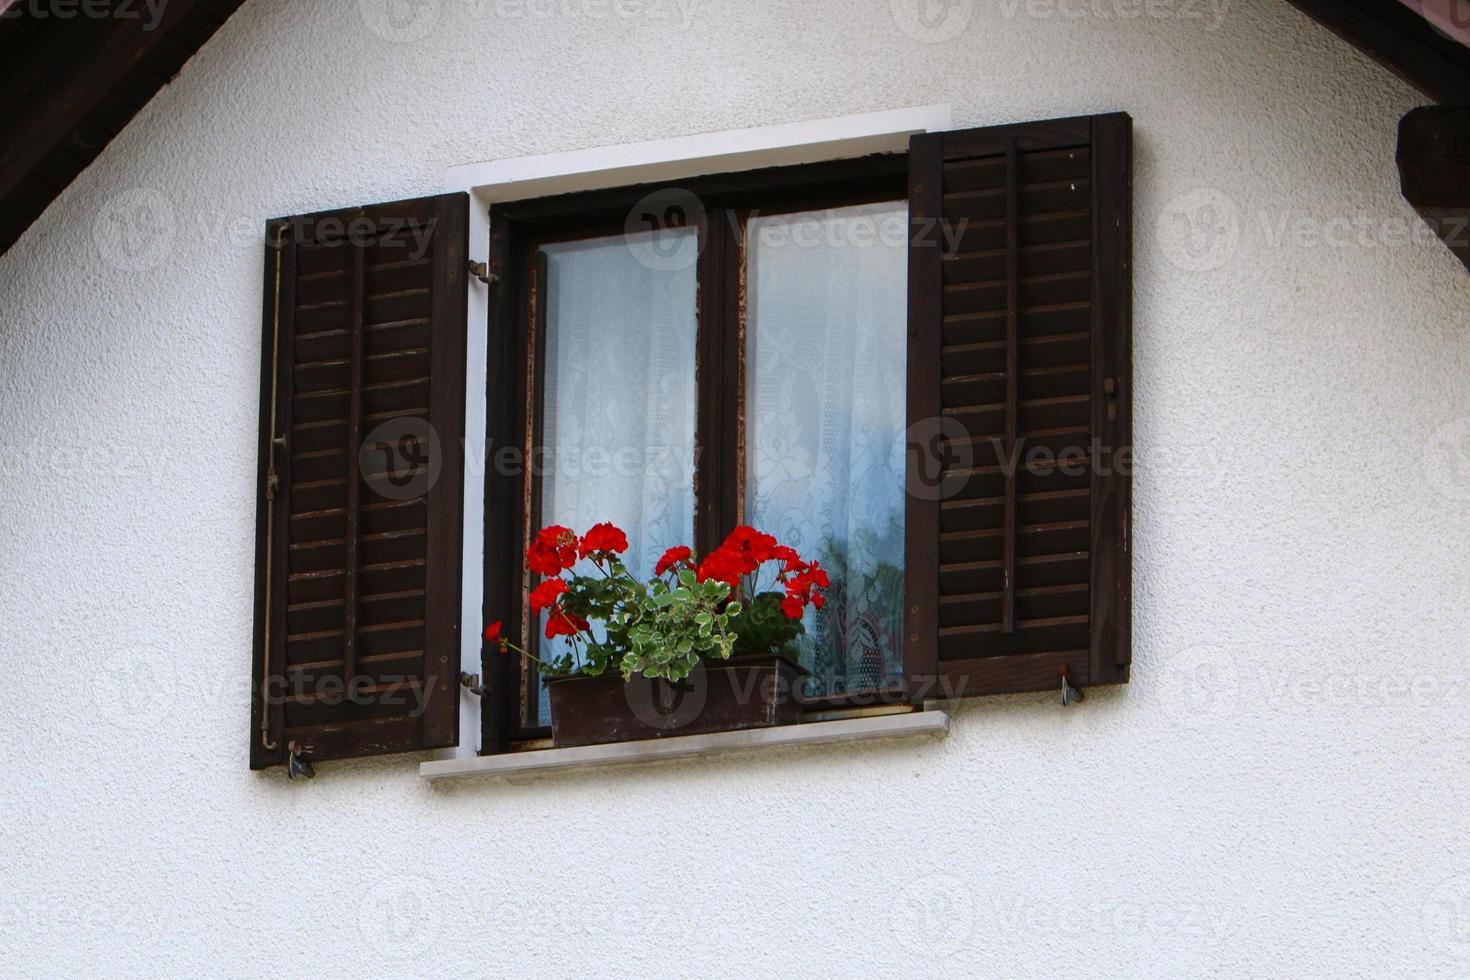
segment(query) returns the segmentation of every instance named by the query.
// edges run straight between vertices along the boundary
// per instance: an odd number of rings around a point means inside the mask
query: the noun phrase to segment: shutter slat
[[[292,742],[307,759],[319,760],[446,746],[457,742],[458,694],[449,667],[458,668],[465,320],[466,195],[450,195],[273,221],[267,264],[279,269],[283,287],[266,290],[267,343],[276,353],[277,409],[272,417],[263,406],[261,426],[286,443],[277,463],[280,491],[261,508],[272,521],[271,550],[261,544],[258,563],[273,574],[258,603],[257,637],[272,622],[280,631],[258,642],[251,768],[281,764]],[[406,678],[409,704],[385,699]],[[385,423],[392,426],[381,442],[365,445]],[[286,692],[278,697],[265,683],[274,676]],[[345,684],[353,697],[334,696]]]
[[[1127,446],[1127,358],[1131,157],[1127,116],[1108,116],[918,136],[910,144],[911,216],[941,220],[947,250],[937,257],[917,229],[910,253],[910,385],[932,378],[933,391],[910,401],[910,431],[925,431],[924,410],[940,422],[944,449],[937,461],[910,447],[911,467],[944,465],[943,492],[909,502],[905,576],[933,589],[928,598],[907,592],[908,673],[917,697],[927,668],[971,695],[1060,688],[1063,670],[1073,685],[1126,682],[1127,475],[1097,451]]]
[[[1018,398],[1020,364],[1018,323],[1021,292],[1019,258],[1020,182],[1016,143],[1013,138],[1007,146],[1005,197],[1007,267],[1005,300],[1006,322],[1003,369],[1005,376],[1004,403],[1004,459],[1014,460],[1019,424]],[[1017,539],[1016,514],[1017,478],[1013,468],[1006,473],[1000,532],[1003,565],[1001,623],[1003,632],[1009,634],[1015,631],[1014,612],[1016,581]],[[941,539],[941,562],[948,558],[942,534]],[[949,370],[950,362],[945,362],[945,371]]]

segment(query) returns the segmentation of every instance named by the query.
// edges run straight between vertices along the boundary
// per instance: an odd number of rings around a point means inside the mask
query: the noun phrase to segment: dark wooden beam
[[[74,179],[102,153],[106,146],[232,15],[245,0],[171,0],[156,9],[131,0],[98,0],[66,16],[22,3],[0,14],[0,255],[8,249]]]
[[[45,97],[26,101],[5,119],[5,144],[0,146],[0,195],[8,194],[86,114],[121,76],[138,63],[155,43],[163,39],[187,12],[195,0],[170,0],[156,25],[144,18],[111,18],[107,23],[109,28],[94,42],[71,46],[62,58],[50,63],[36,86],[46,93]]]
[[[1470,105],[1470,49],[1436,29],[1424,16],[1398,0],[1287,0],[1293,5],[1439,103],[1450,105]]]
[[[1403,195],[1470,270],[1470,107],[1420,107],[1403,116],[1399,129],[1397,159]]]

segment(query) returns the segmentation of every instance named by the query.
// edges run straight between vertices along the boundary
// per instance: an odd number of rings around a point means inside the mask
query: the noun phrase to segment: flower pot
[[[800,720],[804,681],[808,672],[784,655],[764,654],[704,662],[682,681],[670,682],[637,676],[626,682],[616,671],[597,676],[574,675],[545,679],[551,708],[552,739],[555,748],[639,740],[793,724]]]

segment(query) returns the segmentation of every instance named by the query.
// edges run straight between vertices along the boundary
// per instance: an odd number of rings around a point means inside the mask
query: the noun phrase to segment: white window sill
[[[919,736],[939,737],[948,733],[951,715],[941,709],[827,721],[760,729],[673,737],[633,742],[517,752],[490,756],[444,759],[421,763],[420,774],[425,780],[436,781],[475,776],[513,776],[597,766],[625,765],[687,757],[716,755],[766,747],[834,743]]]

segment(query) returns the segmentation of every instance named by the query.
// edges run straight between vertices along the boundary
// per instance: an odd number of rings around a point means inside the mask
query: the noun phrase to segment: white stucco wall
[[[7,532],[0,544],[1,959],[8,974],[407,974],[894,975],[1464,974],[1470,970],[1470,839],[1467,828],[1470,590],[1470,277],[1440,244],[1425,241],[1396,188],[1393,127],[1417,96],[1277,0],[1206,4],[961,0],[939,45],[905,33],[907,0],[518,2],[424,0],[404,32],[384,29],[385,0],[251,1],[0,262],[0,500]],[[269,216],[437,192],[454,164],[947,101],[959,127],[1121,109],[1137,123],[1135,681],[1065,711],[1051,695],[982,700],[962,709],[946,742],[783,751],[542,780],[429,788],[412,758],[329,765],[308,784],[246,770],[262,221]],[[154,232],[139,249],[125,230],[138,217]]]

